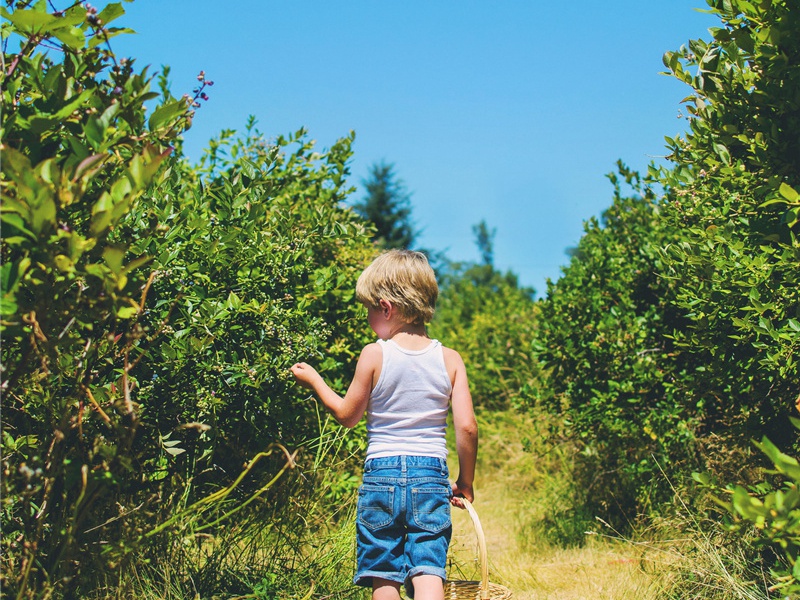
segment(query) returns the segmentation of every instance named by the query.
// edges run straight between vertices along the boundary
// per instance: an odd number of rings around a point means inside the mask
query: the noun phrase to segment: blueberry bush
[[[621,528],[637,514],[654,510],[688,481],[693,468],[742,484],[758,478],[758,461],[751,458],[750,440],[768,437],[783,452],[797,451],[797,435],[789,423],[798,397],[800,332],[798,209],[800,182],[796,147],[800,134],[798,107],[800,76],[797,11],[792,2],[768,1],[708,0],[709,10],[721,20],[710,41],[694,40],[663,58],[670,73],[691,88],[685,103],[688,132],[666,140],[670,153],[666,165],[652,165],[644,177],[620,165],[614,202],[600,221],[591,221],[562,279],[550,285],[541,307],[541,333],[534,346],[549,376],[539,400],[564,419],[582,445],[577,467],[586,473],[587,501]],[[624,180],[629,187],[623,192],[618,185]]]
[[[365,227],[343,204],[352,137],[347,137],[319,152],[303,133],[267,140],[249,123],[242,134],[223,132],[196,166],[181,156],[181,138],[214,84],[201,73],[194,92],[177,99],[170,93],[166,70],[158,77],[113,53],[113,37],[128,31],[115,25],[125,12],[118,2],[100,9],[76,2],[59,10],[50,3],[6,2],[3,8],[2,217],[2,588],[11,598],[88,597],[97,587],[120,579],[130,565],[156,564],[224,529],[225,519],[257,499],[262,507],[277,475],[296,463],[288,451],[311,445],[322,428],[315,404],[303,398],[287,380],[287,367],[298,359],[314,360],[334,383],[346,380],[355,353],[365,339],[365,326],[352,299],[355,276],[374,251]],[[206,559],[205,577],[218,564]]]

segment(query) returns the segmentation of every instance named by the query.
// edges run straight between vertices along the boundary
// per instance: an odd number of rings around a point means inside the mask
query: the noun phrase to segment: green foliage
[[[800,52],[798,12],[791,2],[712,2],[713,9],[725,26],[713,30],[712,42],[694,41],[678,52],[665,54],[665,62],[674,74],[692,86],[693,94],[687,101],[690,129],[685,137],[668,140],[675,168],[658,170],[658,176],[670,189],[664,217],[683,232],[679,242],[669,245],[663,253],[668,275],[677,283],[675,304],[692,320],[689,327],[675,333],[677,345],[692,350],[699,347],[705,359],[704,396],[717,405],[719,426],[730,427],[742,441],[765,434],[786,449],[796,440],[787,418],[798,392],[800,338],[800,248],[797,217],[800,168],[796,160],[800,135],[800,67],[795,58]],[[694,77],[687,72],[690,66],[698,70]]]
[[[710,42],[696,40],[664,59],[672,74],[693,88],[687,102],[689,133],[667,140],[671,153],[667,166],[651,166],[645,179],[621,167],[620,171],[635,193],[626,199],[617,187],[614,203],[601,223],[590,222],[563,278],[550,286],[542,311],[537,353],[549,370],[544,402],[564,417],[584,446],[583,467],[598,509],[621,526],[619,516],[649,510],[654,500],[667,499],[670,491],[657,465],[680,487],[691,467],[710,469],[722,477],[747,477],[747,465],[733,464],[728,457],[742,454],[752,437],[766,435],[784,449],[797,445],[787,419],[797,397],[800,302],[800,247],[797,240],[797,141],[800,137],[798,42],[798,13],[786,2],[708,1],[722,22]],[[665,189],[663,198],[656,197],[655,189]]]
[[[2,134],[2,288],[3,374],[2,583],[4,591],[19,598],[87,596],[96,585],[117,578],[129,566],[169,560],[176,543],[193,543],[192,530],[212,537],[234,513],[239,519],[266,497],[281,506],[290,489],[270,483],[285,465],[284,455],[267,452],[277,440],[293,447],[309,444],[319,430],[316,404],[299,397],[286,372],[292,362],[313,359],[336,385],[349,379],[352,360],[366,338],[361,311],[352,300],[355,277],[374,250],[363,224],[343,204],[351,137],[320,153],[302,132],[268,144],[250,123],[243,138],[226,131],[197,167],[180,157],[180,133],[187,128],[206,82],[203,77],[194,98],[174,99],[162,74],[160,94],[151,90],[152,78],[112,53],[107,40],[123,30],[106,25],[124,11],[112,3],[99,12],[78,5],[50,15],[47,2],[5,9],[4,43],[20,42],[20,53],[4,55]],[[49,45],[61,42],[57,61],[48,56]]]
[[[780,451],[768,438],[764,437],[761,442],[755,444],[775,467],[771,473],[779,478],[774,482],[767,480],[749,488],[740,485],[732,486],[726,490],[715,490],[725,493],[726,499],[717,501],[734,517],[729,529],[746,533],[755,530],[756,534],[755,545],[771,547],[777,552],[779,559],[771,569],[774,582],[769,591],[777,591],[782,595],[793,596],[800,593],[800,521],[800,466],[797,459]],[[710,486],[710,476],[694,474],[696,479],[705,486]],[[800,421],[793,419],[795,426],[800,428]]]
[[[170,155],[175,137],[189,125],[190,105],[184,100],[167,100],[160,105],[161,117],[147,124],[145,102],[155,98],[146,71],[135,72],[132,61],[117,61],[108,48],[108,39],[122,30],[106,26],[122,9],[113,3],[98,14],[76,5],[63,12],[48,15],[45,2],[4,10],[3,44],[20,43],[17,54],[4,53],[2,132],[2,250],[3,473],[3,590],[26,598],[50,586],[73,590],[80,567],[75,552],[92,526],[109,518],[109,496],[133,470],[128,455],[139,423],[132,399],[129,353],[141,333],[130,318],[141,309],[135,274],[148,259],[130,252],[130,241],[114,237],[114,231],[150,187],[160,180],[160,168]],[[60,44],[59,61],[52,59],[42,44]],[[99,400],[93,391],[102,385],[110,392]]]
[[[302,131],[292,138],[278,137],[274,144],[267,144],[251,124],[242,140],[219,140],[204,172],[194,173],[185,166],[174,165],[170,183],[154,191],[130,226],[139,251],[154,257],[148,308],[140,321],[146,329],[164,334],[148,348],[148,359],[136,371],[149,420],[174,426],[195,421],[209,427],[199,435],[189,428],[178,434],[190,451],[179,459],[188,470],[214,465],[228,471],[276,438],[291,446],[304,442],[316,418],[310,402],[300,407],[293,401],[297,388],[288,376],[288,367],[299,359],[314,362],[341,388],[348,377],[355,350],[366,342],[361,309],[353,299],[354,280],[373,250],[363,225],[351,212],[338,206],[345,195],[345,163],[350,155],[350,139],[343,139],[326,152],[317,153]]]
[[[538,312],[533,298],[534,290],[519,286],[516,274],[498,272],[491,264],[451,264],[448,270],[441,275],[441,289],[435,317],[430,327],[431,335],[460,352],[467,366],[474,403],[478,408],[493,409],[506,408],[520,400],[522,394],[529,394],[536,385],[538,368],[529,351],[538,325]]]
[[[630,197],[623,195],[620,178],[611,175],[615,188],[614,204],[603,214],[602,223],[591,219],[571,261],[559,282],[550,283],[546,300],[542,302],[537,354],[547,372],[547,384],[540,401],[563,418],[584,447],[576,466],[585,475],[589,501],[607,518],[614,512],[620,522],[651,502],[650,483],[658,469],[652,458],[675,467],[693,457],[692,443],[701,415],[679,381],[691,368],[676,351],[669,334],[683,324],[681,316],[668,305],[673,283],[658,276],[662,269],[659,249],[674,235],[663,227],[658,203],[648,183],[619,163],[619,172],[634,194]]]
[[[375,227],[372,237],[376,244],[385,249],[398,248],[410,249],[418,235],[411,217],[410,195],[401,180],[397,179],[393,164],[380,163],[370,166],[370,178],[362,181],[367,195],[352,205],[355,212]]]

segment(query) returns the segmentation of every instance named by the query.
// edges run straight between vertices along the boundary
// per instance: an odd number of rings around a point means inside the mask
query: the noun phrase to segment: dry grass
[[[641,549],[629,544],[601,537],[589,537],[582,547],[559,548],[542,539],[541,530],[537,525],[556,501],[568,505],[565,500],[570,488],[567,465],[569,458],[567,449],[547,447],[543,444],[545,422],[540,418],[505,412],[481,418],[481,445],[476,483],[476,509],[480,515],[486,538],[490,567],[490,580],[510,588],[516,600],[539,600],[620,599],[653,600],[659,598],[654,579],[640,567]],[[479,579],[476,539],[468,514],[457,510],[454,515],[454,532],[451,573],[454,578]]]
[[[634,546],[600,538],[589,539],[585,546],[577,548],[557,548],[544,541],[521,537],[520,523],[526,521],[530,498],[522,499],[514,487],[491,482],[477,489],[476,507],[479,512],[487,541],[491,581],[505,586],[512,590],[516,600],[538,600],[621,599],[654,600],[659,597],[655,592],[653,578],[640,569],[641,551]],[[454,516],[453,567],[459,574],[456,578],[479,579],[475,534],[468,516],[459,510]]]
[[[643,532],[632,541],[603,526],[583,538],[583,544],[565,548],[550,542],[543,523],[546,516],[554,517],[567,530],[581,532],[579,518],[568,524],[574,487],[569,475],[570,448],[545,446],[545,417],[505,412],[480,417],[481,439],[475,507],[480,516],[487,541],[491,581],[511,589],[516,600],[767,600],[766,583],[743,546],[731,542],[714,522],[701,523],[686,509]],[[313,546],[304,538],[297,540],[303,548],[274,548],[294,538],[273,527],[259,535],[240,522],[242,531],[231,531],[228,541],[239,550],[225,553],[229,559],[248,557],[247,571],[281,574],[272,591],[255,591],[238,598],[312,598],[365,600],[370,594],[351,585],[354,562],[352,514],[324,527],[305,512],[302,523],[287,524],[290,530],[305,529],[313,536]],[[156,572],[127,573],[139,598],[194,598],[194,584],[182,573],[172,574],[168,564],[153,565]],[[450,578],[479,580],[476,537],[467,511],[454,511],[454,535],[451,551]],[[283,555],[304,558],[287,572],[275,562]],[[234,572],[237,564],[220,563]],[[124,598],[129,596],[110,593],[105,597]],[[237,597],[223,594],[213,598]]]
[[[569,478],[570,449],[545,446],[544,439],[545,417],[510,413],[489,414],[480,419],[481,435],[475,507],[480,516],[487,541],[491,581],[509,587],[517,600],[768,600],[766,579],[748,555],[748,546],[725,534],[716,522],[701,522],[675,497],[682,509],[630,540],[605,527],[585,537],[581,547],[559,547],[545,539],[542,520],[554,510],[570,506],[572,483]],[[454,537],[452,546],[451,577],[459,579],[479,579],[476,538],[468,515],[463,510],[454,513]]]

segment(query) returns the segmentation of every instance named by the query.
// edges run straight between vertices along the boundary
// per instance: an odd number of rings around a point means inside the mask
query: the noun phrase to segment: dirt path
[[[652,579],[639,568],[640,556],[632,545],[591,535],[583,547],[564,549],[524,537],[529,529],[531,504],[525,496],[524,486],[518,485],[519,473],[503,478],[501,469],[495,477],[483,477],[484,486],[476,488],[475,507],[481,519],[487,542],[491,581],[509,587],[515,600],[653,600],[659,596],[655,593]],[[476,537],[468,513],[456,510],[454,514],[454,525],[452,578],[480,579]],[[514,444],[506,436],[502,443],[503,460],[513,460]],[[482,447],[482,452],[497,454],[497,441],[490,440]]]
[[[530,540],[520,540],[519,528],[522,504],[511,489],[489,489],[480,490],[476,504],[486,536],[490,571],[490,581],[504,585],[513,591],[515,600],[643,600],[652,596],[650,579],[639,568],[639,559],[632,548],[605,540],[590,539],[584,547],[567,549],[555,548],[545,543],[538,545]],[[454,516],[454,533],[453,550],[465,579],[479,579],[476,536],[467,512],[458,511]]]

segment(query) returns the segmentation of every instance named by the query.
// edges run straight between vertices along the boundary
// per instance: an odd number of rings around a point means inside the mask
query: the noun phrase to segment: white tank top
[[[431,340],[430,346],[418,351],[404,349],[391,340],[377,340],[382,349],[382,367],[378,382],[371,393],[367,409],[367,428],[368,438],[367,459],[398,455],[430,456],[446,459],[447,451],[445,437],[447,416],[452,389],[451,383],[446,367],[441,343],[437,340]]]

